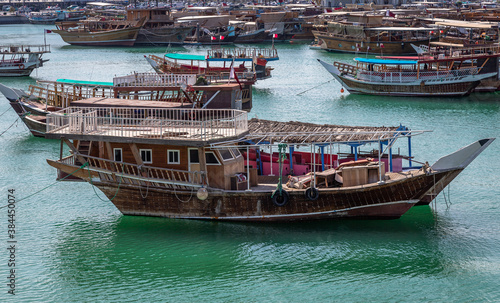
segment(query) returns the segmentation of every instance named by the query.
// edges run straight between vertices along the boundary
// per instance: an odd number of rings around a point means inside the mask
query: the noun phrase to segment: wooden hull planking
[[[410,44],[419,45],[428,45],[429,39],[423,40],[413,40],[404,42],[398,41],[362,41],[359,39],[350,39],[347,37],[336,37],[318,32],[314,32],[315,37],[320,41],[319,47],[329,51],[351,53],[357,53],[379,55],[405,55],[416,54],[416,52]],[[429,41],[437,41],[437,39],[433,38]],[[369,46],[370,50],[367,50]]]
[[[152,216],[173,218],[238,221],[283,221],[333,219],[351,218],[360,219],[395,219],[400,217],[413,206],[443,178],[449,175],[449,172],[438,172],[430,174],[418,173],[414,176],[387,182],[383,184],[376,183],[348,188],[331,188],[319,189],[319,198],[315,201],[311,201],[306,198],[303,190],[286,189],[289,194],[289,201],[285,206],[279,207],[274,205],[271,197],[272,191],[210,191],[207,200],[199,200],[196,196],[196,189],[190,190],[175,190],[157,187],[152,183],[141,181],[132,184],[124,180],[118,189],[119,173],[113,173],[113,181],[103,181],[101,173],[91,171],[92,183],[104,193],[123,214],[130,215]],[[78,166],[48,160],[49,164],[67,174],[74,173]],[[74,175],[90,182],[88,168],[77,171]]]
[[[140,27],[125,28],[127,29],[114,30],[99,32],[71,32],[64,30],[52,30],[53,32],[58,33],[65,42],[72,45],[89,46],[133,46],[137,38],[140,28]]]
[[[166,44],[164,45],[173,44],[183,44],[188,34],[192,31],[192,27],[161,27],[159,28],[142,28],[139,32],[136,40],[134,45],[151,45]]]
[[[36,116],[24,115],[20,117],[32,134],[36,137],[40,137],[45,138],[46,128],[45,118],[41,116]]]
[[[479,85],[480,81],[476,81],[452,83],[435,83],[429,84],[422,81],[418,83],[385,84],[377,83],[370,83],[353,80],[342,76],[336,76],[337,80],[343,84],[350,93],[359,94],[364,94],[388,96],[415,96],[428,97],[437,96],[458,97],[465,96],[471,93],[475,87]]]

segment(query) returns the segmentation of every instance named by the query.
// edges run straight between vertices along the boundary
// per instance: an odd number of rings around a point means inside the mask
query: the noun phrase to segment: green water
[[[496,141],[450,185],[447,208],[443,195],[439,196],[435,207],[415,207],[397,221],[342,221],[276,224],[249,224],[174,220],[170,219],[122,216],[109,201],[101,201],[88,183],[59,183],[16,205],[16,296],[8,295],[7,209],[0,209],[0,248],[0,290],[0,302],[72,302],[76,301],[151,302],[333,302],[500,302],[500,141]],[[463,99],[391,98],[340,94],[340,87],[315,59],[350,61],[352,56],[310,50],[306,44],[278,44],[280,60],[271,64],[275,68],[272,78],[258,83],[254,90],[254,108],[249,116],[269,119],[352,125],[391,126],[402,124],[413,129],[426,129],[434,132],[413,138],[413,153],[419,161],[434,162],[441,156],[481,138],[500,137],[500,103],[498,94],[474,95]],[[29,78],[3,78],[0,83],[25,89],[37,79],[53,80],[62,78],[95,81],[109,81],[116,75],[151,71],[143,55],[164,53],[165,48],[94,48],[67,46],[56,33],[46,37],[53,50],[45,56],[51,60]],[[23,198],[54,183],[56,174],[44,159],[59,157],[59,142],[32,137],[20,121],[0,136],[0,205],[7,205],[7,190],[13,188],[18,198]],[[0,43],[43,43],[43,26],[22,25],[18,26],[0,26]],[[18,118],[2,95],[0,104],[0,125],[1,134]],[[202,55],[205,47],[178,47],[172,49]]]

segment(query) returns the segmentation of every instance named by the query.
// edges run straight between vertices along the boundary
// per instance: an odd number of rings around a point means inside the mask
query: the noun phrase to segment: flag
[[[386,13],[386,17],[395,17],[395,14],[393,13],[389,10],[387,10]]]
[[[278,38],[278,34],[273,34],[273,38]]]
[[[220,37],[221,42],[223,40],[224,40],[225,37],[222,35]]]
[[[230,78],[234,79],[235,77],[235,71],[232,63],[231,65],[229,78],[232,79]]]
[[[231,79],[235,79],[238,84],[240,88],[240,90],[242,90],[242,86],[237,76],[233,65],[234,61],[233,62],[231,65],[230,73],[229,78]]]
[[[217,39],[216,38],[215,36],[211,36],[211,40],[213,41]]]
[[[45,33],[52,33],[52,31],[47,29],[45,29]]]

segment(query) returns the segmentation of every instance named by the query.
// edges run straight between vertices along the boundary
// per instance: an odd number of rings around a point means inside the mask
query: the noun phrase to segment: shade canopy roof
[[[378,64],[397,65],[411,65],[418,64],[418,61],[410,60],[402,60],[384,59],[380,59],[360,58],[354,58],[354,60],[359,62],[373,64]]]
[[[71,84],[79,86],[113,86],[113,82],[108,82],[90,81],[86,81],[67,79],[57,79],[56,82],[62,83]]]
[[[206,59],[206,57],[202,55],[183,54],[175,53],[169,53],[164,55],[167,58],[181,60],[188,60],[201,61],[205,61]]]

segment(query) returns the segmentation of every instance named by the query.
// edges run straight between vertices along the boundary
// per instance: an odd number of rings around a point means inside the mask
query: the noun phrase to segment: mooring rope
[[[5,133],[13,126],[15,125],[13,124],[16,124],[20,118],[19,115],[18,117],[5,131],[0,134],[1,137],[4,133]]]
[[[68,175],[63,178],[60,179],[36,192],[18,200],[15,202],[17,203],[21,201],[25,200],[47,189],[51,187],[57,183],[64,180],[78,171],[89,165],[89,163],[87,162],[85,163],[77,169]],[[5,206],[0,207],[0,209],[7,207],[9,205],[5,205]]]
[[[316,86],[306,90],[296,95],[297,96],[298,96],[304,93],[316,88],[320,86],[328,83],[334,80],[335,79],[332,79],[328,81],[320,84]]]
[[[174,194],[177,199],[181,202],[184,203],[188,203],[192,199],[194,191],[194,187],[191,187],[191,191],[190,196],[187,200],[183,200],[178,197],[176,190],[176,185],[172,184],[174,190]]]
[[[97,193],[95,189],[96,186],[93,183],[90,171],[90,167],[89,165],[88,171],[89,175],[89,179],[95,194],[101,201],[106,202],[108,202],[107,201],[101,198]],[[118,185],[118,187],[115,193],[115,195],[109,200],[111,201],[116,197],[119,191],[121,183],[122,183],[124,172],[124,166],[122,163],[122,174],[120,177],[120,181]]]
[[[141,186],[139,184],[139,189],[141,196],[143,199],[147,198],[149,190],[149,170],[150,169],[146,168],[147,170],[147,174],[145,184],[146,182],[146,195],[144,196],[142,192]],[[143,166],[140,166],[139,171],[141,171],[142,167]]]
[[[12,107],[8,107],[8,109],[1,114],[0,113],[0,118],[2,116],[7,112],[12,109]]]

